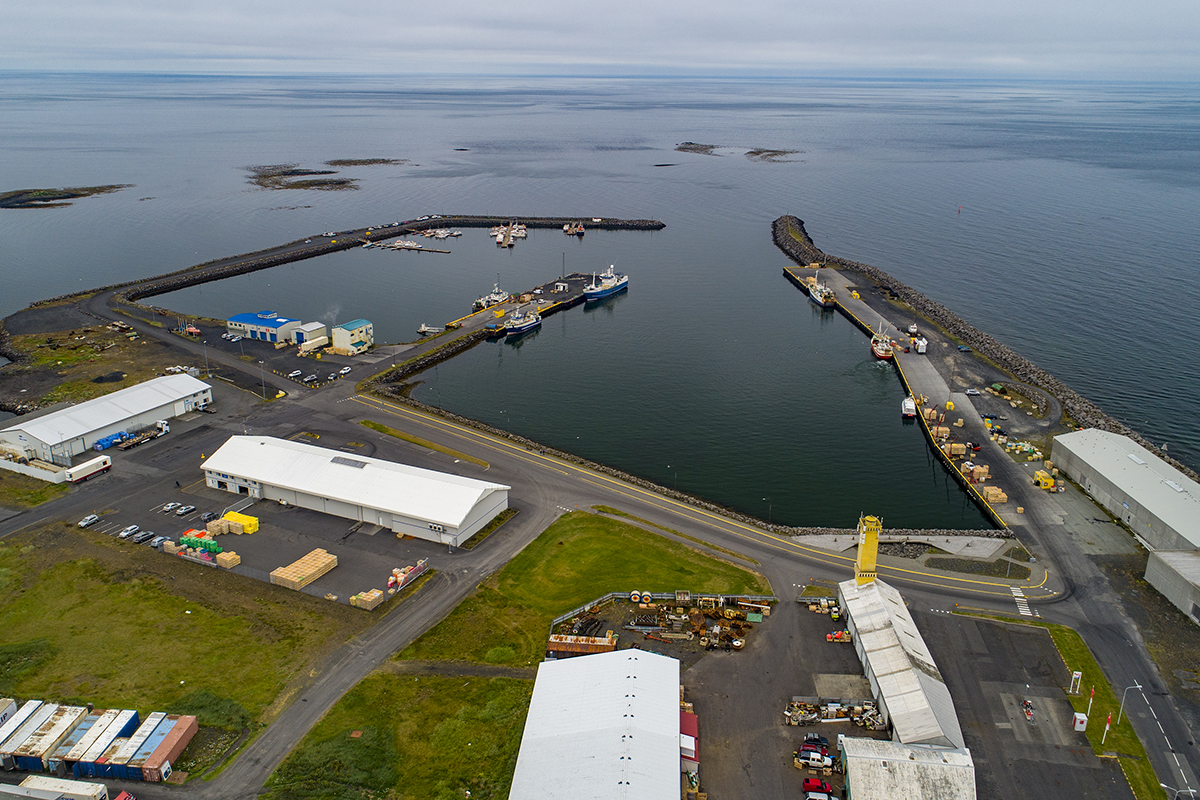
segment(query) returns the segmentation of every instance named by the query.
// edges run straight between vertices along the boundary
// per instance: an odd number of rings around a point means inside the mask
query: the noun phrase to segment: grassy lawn
[[[1083,639],[1076,631],[1068,627],[1040,621],[1029,621],[989,615],[973,615],[1012,623],[1041,627],[1048,630],[1064,663],[1069,671],[1082,671],[1081,694],[1066,696],[1075,711],[1087,713],[1090,689],[1095,686],[1095,696],[1086,734],[1094,751],[1097,755],[1107,752],[1116,753],[1123,771],[1135,796],[1141,800],[1159,800],[1162,796],[1162,790],[1142,744],[1126,716],[1117,725],[1117,716],[1120,705],[1120,690],[1114,690],[1105,677]],[[1110,711],[1113,716],[1113,724],[1102,745],[1101,740],[1105,733],[1105,720]],[[1126,702],[1141,702],[1130,693]]]
[[[503,511],[490,521],[486,526],[473,536],[466,542],[460,546],[460,549],[471,550],[506,523],[510,519],[518,513],[517,509],[509,507]]]
[[[94,703],[98,707],[122,707],[198,714],[202,725],[239,729],[274,715],[274,705],[295,674],[374,620],[361,612],[222,571],[207,568],[62,524],[9,538],[0,549],[0,624],[6,630],[0,652],[0,695]]]
[[[66,493],[70,488],[68,484],[53,484],[14,472],[0,471],[0,507],[12,509],[25,509],[35,506]]]
[[[415,676],[375,673],[361,682],[335,705],[268,780],[263,800],[291,800],[295,798],[320,798],[324,800],[365,800],[369,798],[396,798],[430,800],[507,798],[532,688],[533,681],[498,678],[428,675]]]
[[[799,596],[806,597],[812,597],[816,598],[823,597],[836,597],[837,593],[834,588],[812,584],[806,586]]]
[[[370,420],[362,420],[360,424],[370,429],[434,451],[448,455],[454,458],[478,465],[486,469],[490,465],[486,461],[454,450],[435,443]]]
[[[578,511],[562,516],[503,569],[479,587],[447,619],[403,651],[398,657],[429,660],[450,659],[525,666],[542,660],[551,619],[605,593],[632,590],[663,592],[686,588],[693,592],[733,594],[770,594],[770,587],[763,577],[620,521]]]
[[[670,528],[644,519],[612,507],[604,505],[598,505],[591,507],[596,511],[629,519],[646,526],[653,527],[707,548],[714,551],[758,565],[758,561],[735,551],[707,542],[700,538],[683,533]]]

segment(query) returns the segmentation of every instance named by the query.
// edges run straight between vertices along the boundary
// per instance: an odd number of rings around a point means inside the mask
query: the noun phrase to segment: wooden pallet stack
[[[278,568],[270,573],[271,583],[298,591],[337,566],[337,557],[328,553],[323,549],[318,548],[288,566]]]
[[[226,534],[230,532],[229,521],[224,519],[210,520],[206,525],[206,530],[209,535],[214,536]]]
[[[232,551],[224,551],[216,556],[216,562],[221,568],[229,569],[241,563],[241,559],[239,555]]]
[[[377,588],[372,590],[359,593],[350,597],[350,605],[368,610],[373,610],[387,598],[387,594]]]
[[[986,502],[993,505],[1007,503],[1008,499],[1007,494],[997,486],[992,485],[983,487],[981,492]]]

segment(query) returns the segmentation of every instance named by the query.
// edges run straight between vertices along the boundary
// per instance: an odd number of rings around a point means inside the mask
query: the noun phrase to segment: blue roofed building
[[[356,355],[369,349],[373,344],[373,324],[366,319],[358,319],[350,322],[334,326],[332,330],[332,352],[341,355]]]
[[[290,341],[294,330],[301,325],[301,320],[284,317],[269,309],[255,313],[246,313],[235,315],[227,320],[227,331],[232,334],[274,343]]]

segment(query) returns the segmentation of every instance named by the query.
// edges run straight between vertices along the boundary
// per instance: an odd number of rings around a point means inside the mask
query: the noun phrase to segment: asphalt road
[[[128,787],[141,797],[249,798],[255,796],[276,766],[344,692],[442,618],[484,578],[504,564],[564,510],[606,504],[756,559],[782,599],[789,602],[792,584],[842,580],[851,575],[852,561],[714,514],[473,429],[372,398],[357,397],[352,381],[339,381],[321,389],[296,391],[295,385],[269,376],[267,383],[294,393],[274,403],[247,405],[223,425],[228,434],[248,425],[256,434],[279,435],[294,433],[297,418],[326,429],[362,435],[357,420],[369,417],[490,462],[488,478],[512,485],[511,497],[524,510],[496,536],[472,551],[457,553],[413,601],[402,603],[370,630],[343,646],[321,667],[280,716],[216,779],[179,788],[142,784]],[[1101,573],[1062,530],[1062,522],[1050,504],[1030,502],[1014,532],[1035,549],[1054,575],[1036,606],[1044,618],[1079,629],[1115,687],[1144,683],[1144,707],[1132,691],[1127,707],[1161,779],[1172,786],[1200,788],[1195,776],[1197,754],[1191,735],[1159,678],[1138,632]],[[1010,582],[881,567],[880,576],[900,589],[914,609],[951,610],[959,606],[1011,614],[1014,608]],[[81,490],[0,523],[0,536],[47,518],[72,518],[94,505],[94,492]],[[143,335],[157,337],[201,359],[203,346],[142,323],[132,323]],[[249,386],[259,383],[258,368],[230,355],[208,351],[209,358],[247,376]],[[108,305],[113,293],[106,291],[79,304],[84,310],[101,318],[119,319]],[[159,476],[164,486],[196,478],[196,462],[188,462]],[[151,449],[168,444],[170,438],[144,446]],[[363,379],[366,369],[355,369],[355,378]]]

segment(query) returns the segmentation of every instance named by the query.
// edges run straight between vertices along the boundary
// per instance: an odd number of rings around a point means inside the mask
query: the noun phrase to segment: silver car
[[[78,526],[82,528],[86,528],[98,521],[99,519],[98,515],[90,514],[78,522]]]
[[[136,533],[140,529],[138,525],[130,525],[124,529],[118,534],[118,538],[123,539],[127,539]]]

